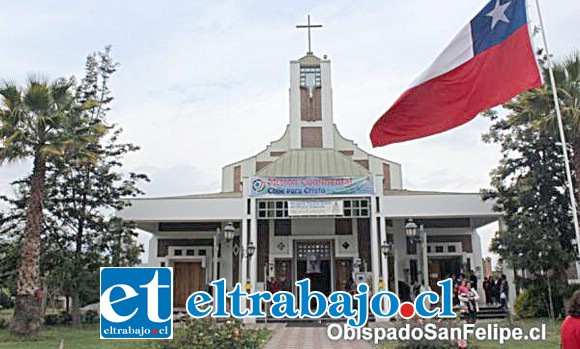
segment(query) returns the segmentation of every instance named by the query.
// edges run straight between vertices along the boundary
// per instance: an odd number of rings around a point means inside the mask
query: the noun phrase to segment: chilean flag
[[[410,87],[374,125],[370,135],[373,147],[406,141],[440,133],[461,125],[473,119],[478,113],[505,102],[522,92],[542,85],[542,77],[531,45],[527,22],[526,0],[492,0],[459,33],[426,71],[413,82]]]

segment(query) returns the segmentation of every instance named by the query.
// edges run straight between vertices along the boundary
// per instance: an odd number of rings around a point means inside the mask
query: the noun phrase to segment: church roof
[[[363,176],[369,173],[367,169],[335,150],[315,148],[317,149],[295,149],[287,152],[277,160],[257,172],[255,176],[270,177],[286,177],[309,176]]]

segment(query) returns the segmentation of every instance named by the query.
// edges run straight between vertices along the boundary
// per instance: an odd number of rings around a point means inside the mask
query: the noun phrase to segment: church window
[[[300,71],[300,86],[306,88],[309,93],[309,97],[312,98],[313,96],[313,92],[314,88],[321,86],[321,80],[320,67],[303,67]]]
[[[351,235],[353,234],[352,229],[352,224],[353,224],[351,219],[336,219],[335,222],[335,234],[338,235]]]
[[[288,219],[282,219],[280,220],[276,220],[274,224],[274,235],[277,236],[287,236],[291,235],[291,221]]]

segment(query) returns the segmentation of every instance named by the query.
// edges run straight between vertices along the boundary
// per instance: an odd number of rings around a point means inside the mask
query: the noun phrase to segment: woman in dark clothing
[[[497,304],[500,304],[501,302],[500,297],[502,284],[502,280],[501,278],[495,281],[494,293],[495,291],[495,299]]]
[[[495,288],[495,284],[492,276],[489,276],[488,278],[484,280],[483,285],[484,290],[485,294],[486,302],[487,305],[492,305],[493,303],[493,289]]]
[[[499,292],[500,305],[503,310],[507,309],[508,300],[509,296],[509,286],[507,280],[506,274],[502,274],[500,279],[499,282],[500,283]]]

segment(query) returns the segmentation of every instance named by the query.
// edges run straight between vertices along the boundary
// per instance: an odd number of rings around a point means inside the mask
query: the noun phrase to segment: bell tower
[[[298,25],[297,28],[306,28],[308,32],[308,50],[305,56],[295,61],[290,62],[290,149],[311,148],[327,148],[332,149],[334,145],[334,130],[332,116],[332,95],[330,61],[315,56],[311,50],[311,28],[319,28],[323,25],[310,25],[310,16],[308,16],[308,25]]]

